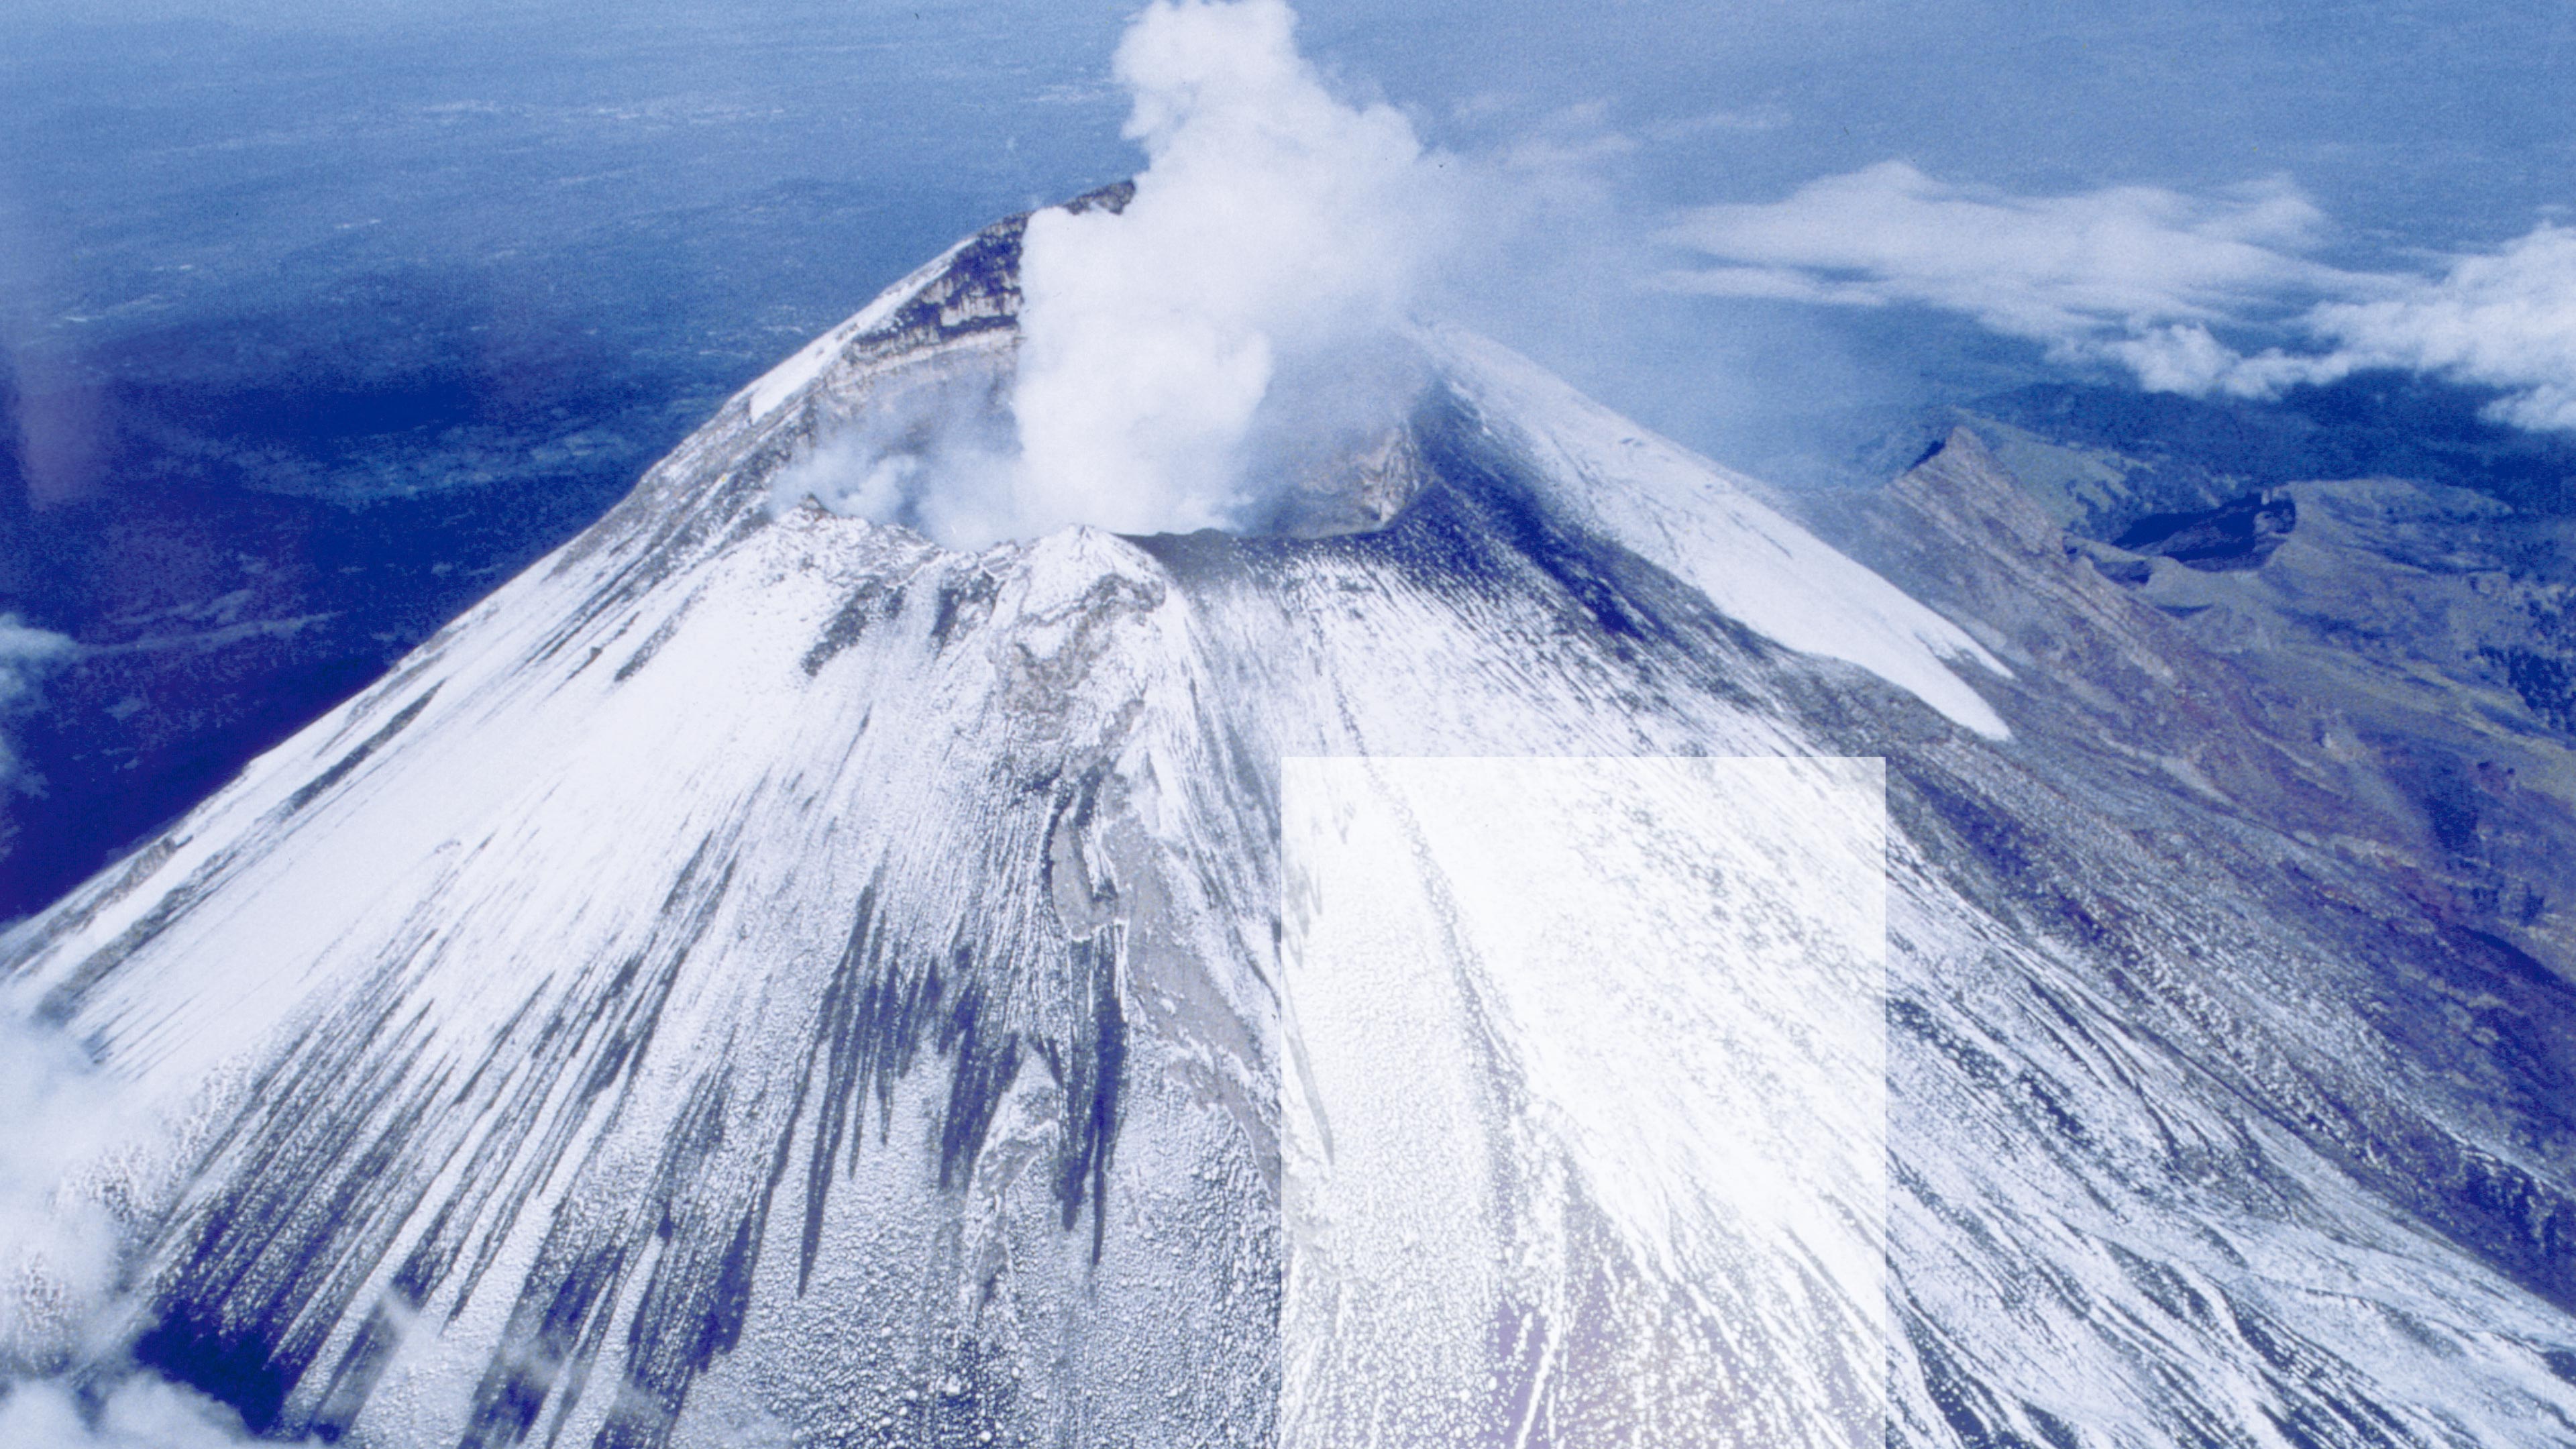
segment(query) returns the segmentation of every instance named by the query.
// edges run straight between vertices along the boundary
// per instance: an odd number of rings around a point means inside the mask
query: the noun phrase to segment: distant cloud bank
[[[2459,257],[2437,278],[2409,279],[2388,299],[2322,304],[2306,320],[2311,331],[2336,343],[2336,350],[2311,365],[2344,371],[2377,366],[2403,367],[2508,390],[2496,413],[2505,420],[2527,428],[2576,431],[2576,232],[2546,224],[2493,254]]]
[[[0,722],[32,702],[44,676],[70,659],[75,651],[74,641],[67,636],[26,625],[15,613],[0,613]],[[6,736],[0,734],[0,789],[12,785],[18,774],[18,760]]]
[[[1899,161],[1809,183],[1778,203],[1707,206],[1685,213],[1662,238],[1694,259],[1658,279],[1671,291],[1852,306],[1918,305],[1961,314],[1996,332],[2045,344],[2056,361],[2108,361],[2128,368],[2148,390],[2261,397],[2375,368],[2399,368],[2501,390],[2493,415],[2527,429],[2576,430],[2576,233],[2547,225],[2489,254],[2460,256],[2426,272],[2340,270],[2313,259],[2329,232],[2326,215],[2285,180],[2198,198],[2157,187],[2125,186],[2059,196],[2025,196],[1945,183]],[[2247,353],[2221,340],[2216,329],[2285,330],[2300,342]]]

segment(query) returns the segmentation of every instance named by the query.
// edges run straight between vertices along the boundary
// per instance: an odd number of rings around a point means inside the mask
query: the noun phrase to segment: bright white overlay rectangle
[[[1285,761],[1283,788],[1283,1217],[1288,1245],[1283,1321],[1282,1443],[1292,1449],[1484,1446],[1871,1446],[1885,1442],[1885,819],[1883,763],[1875,758],[1296,758]]]

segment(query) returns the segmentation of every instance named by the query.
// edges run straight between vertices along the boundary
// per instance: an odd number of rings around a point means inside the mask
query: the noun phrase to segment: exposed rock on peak
[[[2034,555],[2055,551],[2061,540],[2061,528],[2018,486],[1973,430],[1960,425],[1938,446],[1900,477],[1892,487],[1928,520],[1934,520],[1954,536],[1984,533]]]

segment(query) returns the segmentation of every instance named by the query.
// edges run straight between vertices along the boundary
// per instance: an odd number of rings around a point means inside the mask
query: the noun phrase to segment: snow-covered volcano
[[[1397,429],[1314,482],[1300,519],[1266,536],[1117,537],[1084,528],[974,554],[774,495],[781,470],[919,396],[999,398],[1007,390],[1018,221],[972,237],[737,397],[610,513],[176,826],[1,942],[0,960],[155,1124],[138,1128],[74,1185],[111,1205],[135,1247],[121,1331],[105,1346],[67,1331],[63,1363],[129,1355],[241,1409],[252,1428],[368,1444],[2520,1444],[2576,1438],[2571,998],[2540,934],[2521,946],[2410,891],[2423,863],[2373,814],[2331,732],[2302,735],[2162,615],[2070,556],[1964,436],[1902,479],[1878,521],[1961,581],[1938,615],[1785,517],[1764,492],[1609,414],[1500,348],[1458,333],[1425,338],[1438,378]],[[1822,1215],[1763,1227],[1728,1205],[1739,1124],[1712,1109],[1745,1018],[1709,993],[1754,957],[1606,955],[1579,978],[1425,947],[1358,978],[1324,960],[1311,921],[1317,831],[1428,817],[1443,761],[1521,761],[1484,778],[1647,812],[1684,800],[1818,819],[1884,794],[1883,872],[1855,886],[1828,858],[1780,869],[1853,900],[1872,944],[1853,970],[1765,1001],[1773,1040],[1866,1069],[1880,1121],[1836,1125],[1866,1160],[1818,1172]],[[1711,773],[1692,759],[1808,762],[1783,775]],[[1709,811],[1647,833],[1708,842]]]

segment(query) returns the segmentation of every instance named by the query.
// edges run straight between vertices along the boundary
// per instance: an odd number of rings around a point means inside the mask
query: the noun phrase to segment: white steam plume
[[[1017,534],[1008,504],[1014,456],[1005,403],[992,380],[975,375],[934,374],[899,378],[873,395],[859,415],[820,437],[810,451],[778,472],[770,484],[772,512],[784,511],[809,498],[834,512],[909,527],[951,546],[973,548]]]
[[[1247,453],[1266,404],[1289,402],[1310,415],[1336,412],[1322,383],[1400,328],[1432,257],[1446,242],[1445,180],[1403,116],[1383,103],[1357,109],[1335,100],[1294,47],[1294,15],[1284,0],[1157,0],[1135,20],[1116,55],[1115,73],[1134,98],[1127,130],[1151,159],[1123,213],[1044,211],[1031,219],[1022,256],[1022,347],[1013,405],[1023,451],[1014,481],[1014,511],[1029,532],[1080,521],[1131,533],[1239,524],[1257,501]]]
[[[1007,409],[1017,437],[979,425],[966,392],[894,400],[897,422],[827,439],[777,483],[779,505],[810,495],[828,507],[914,527],[955,548],[1085,524],[1133,534],[1259,525],[1299,472],[1397,419],[1419,381],[1419,363],[1403,335],[1417,296],[1453,238],[1459,168],[1423,148],[1407,118],[1386,104],[1353,105],[1336,98],[1294,45],[1295,16],[1285,0],[1156,0],[1134,18],[1114,58],[1114,73],[1133,99],[1125,133],[1148,157],[1123,210],[1039,211],[1027,225],[1020,266],[1020,347]]]

